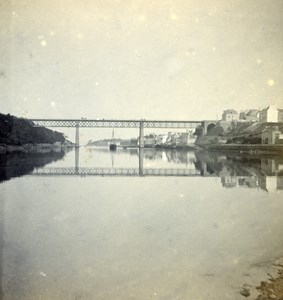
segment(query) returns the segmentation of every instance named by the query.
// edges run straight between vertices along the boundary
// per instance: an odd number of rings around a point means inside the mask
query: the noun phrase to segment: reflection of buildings
[[[269,192],[274,191],[279,191],[283,190],[283,158],[275,157],[246,157],[234,155],[220,155],[216,153],[200,152],[196,152],[196,157],[195,168],[201,171],[202,176],[210,176],[215,175],[221,177],[221,182],[223,187],[228,188],[242,187],[249,188],[259,188]]]
[[[237,186],[238,182],[238,181],[237,177],[221,177],[221,182],[223,187],[228,188],[232,188]]]
[[[283,159],[276,159],[265,158],[261,159],[261,169],[265,175],[274,175],[283,173]]]
[[[239,178],[238,179],[238,185],[241,186],[251,188],[258,188],[259,186],[259,182],[258,177],[241,177]]]
[[[241,176],[243,177],[235,176],[228,176],[226,177],[221,177],[221,182],[223,187],[228,188],[240,187],[251,188],[259,188],[259,181],[257,176]]]
[[[283,190],[283,176],[263,176],[259,178],[259,182],[260,188],[268,192],[281,191]]]
[[[221,177],[221,182],[223,187],[228,188],[242,187],[247,188],[259,188],[268,192],[273,192],[283,190],[283,176],[266,176],[262,175],[262,176],[243,177],[235,176],[231,176]]]
[[[160,150],[152,149],[144,149],[144,158],[150,160],[161,160],[177,164],[188,164],[190,161],[190,154],[194,153],[195,152],[186,151],[182,151],[174,149],[168,149],[164,150],[158,149]]]

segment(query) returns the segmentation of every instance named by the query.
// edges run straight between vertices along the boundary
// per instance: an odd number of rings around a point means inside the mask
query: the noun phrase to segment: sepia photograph
[[[26,0],[0,0],[0,300],[255,300],[283,300],[283,0]]]

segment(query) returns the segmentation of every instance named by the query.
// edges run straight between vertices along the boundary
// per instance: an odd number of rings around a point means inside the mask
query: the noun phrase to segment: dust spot
[[[269,86],[273,86],[275,83],[276,82],[272,79],[269,79],[267,82],[267,83]]]

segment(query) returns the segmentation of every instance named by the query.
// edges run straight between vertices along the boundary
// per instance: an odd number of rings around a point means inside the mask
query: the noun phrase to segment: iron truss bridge
[[[195,128],[203,123],[201,121],[164,121],[150,120],[152,121],[146,120],[103,120],[105,119],[100,120],[80,119],[31,119],[31,120],[35,126],[54,127],[85,127],[108,128],[140,128],[141,126],[144,128]]]
[[[186,176],[188,177],[201,176],[201,172],[199,170],[187,169],[153,169],[143,168],[145,169],[137,168],[78,168],[68,167],[70,168],[38,168],[32,173],[29,175],[36,176],[82,176],[80,177],[89,176]]]

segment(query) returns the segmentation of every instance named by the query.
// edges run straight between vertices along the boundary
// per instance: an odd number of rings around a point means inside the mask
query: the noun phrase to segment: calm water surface
[[[283,159],[266,157],[258,158],[246,158],[197,152],[159,151],[147,149],[140,155],[137,149],[116,151],[111,153],[106,149],[91,149],[81,148],[79,152],[71,151],[63,157],[58,154],[50,158],[25,156],[2,157],[1,161],[0,210],[0,299],[21,299],[27,300],[40,299],[244,299],[239,293],[243,285],[257,286],[268,277],[267,273],[272,272],[272,263],[283,255],[282,213],[283,203]],[[256,292],[251,288],[251,300]]]

